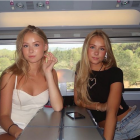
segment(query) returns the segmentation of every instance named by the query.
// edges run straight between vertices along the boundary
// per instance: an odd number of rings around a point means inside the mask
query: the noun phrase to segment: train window
[[[124,85],[125,89],[140,88],[140,43],[112,43],[113,48],[113,52],[115,56],[117,63],[118,67],[119,67],[123,70],[124,78],[123,76],[124,80]]]
[[[132,41],[131,43],[130,38],[128,42],[115,41],[117,42],[113,41],[112,42],[113,51],[117,62],[118,67],[119,67],[123,70],[124,76],[124,85],[125,89],[132,90],[139,90],[140,88],[140,42],[134,41]],[[55,65],[55,69],[67,69],[74,70],[75,72],[75,68],[76,64],[80,58],[82,49],[82,46],[84,39],[78,40],[79,41],[73,40],[61,40],[57,41],[52,39],[52,41],[50,38],[49,43],[49,51],[53,53],[58,59],[58,63]],[[0,45],[0,75],[4,69],[10,65],[14,63],[14,59],[15,45]],[[73,83],[68,83],[68,87],[69,89],[73,89]]]
[[[58,44],[49,44],[49,51],[53,53],[57,58],[58,59],[58,63],[55,65],[55,69],[69,69],[75,71],[75,68],[76,64],[79,60],[81,56],[82,47],[83,39],[82,41],[77,43],[77,41],[74,45],[72,42],[73,41],[70,41],[66,43],[65,44],[65,40],[63,44],[61,43],[63,42],[58,42]],[[67,90],[73,90],[74,88],[74,83],[72,82],[68,82],[67,85]]]
[[[12,65],[15,61],[14,57],[16,46],[14,45],[0,45],[0,76],[2,72],[2,71],[6,69],[8,66]]]

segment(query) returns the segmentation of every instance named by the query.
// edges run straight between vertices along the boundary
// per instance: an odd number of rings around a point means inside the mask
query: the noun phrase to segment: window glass
[[[78,62],[81,56],[82,47],[82,43],[80,44],[49,44],[49,51],[53,53],[57,58],[58,59],[58,63],[55,66],[56,69],[67,69],[74,70],[75,72],[75,67],[77,62]]]
[[[140,43],[136,43],[138,42],[134,43],[112,43],[112,46],[113,50],[117,63],[118,67],[119,67],[123,70],[124,78],[124,87],[129,89],[134,88],[140,88]],[[81,57],[82,45],[83,42],[79,42],[81,43],[74,43],[76,44],[69,43],[61,44],[63,43],[58,43],[52,44],[54,43],[49,44],[49,51],[53,53],[58,59],[58,63],[55,65],[55,69],[70,69],[75,71],[75,68],[76,64],[80,58]],[[3,70],[9,66],[14,63],[14,54],[16,46],[14,45],[0,45],[0,74],[1,74]],[[68,89],[73,89],[73,83],[68,83]]]
[[[75,68],[76,64],[79,60],[81,56],[82,47],[82,43],[80,44],[49,44],[49,51],[53,53],[57,58],[58,59],[58,63],[55,65],[55,69],[69,69],[75,71]],[[74,83],[72,82],[68,82],[67,85],[67,90],[69,90],[74,89]]]
[[[114,54],[117,62],[118,67],[119,67],[123,70],[124,78],[124,84],[125,88],[140,88],[140,43],[113,43],[112,45]]]
[[[15,56],[15,52],[16,46],[14,45],[0,45],[0,76],[3,70],[4,70],[15,62],[15,58],[14,60]]]

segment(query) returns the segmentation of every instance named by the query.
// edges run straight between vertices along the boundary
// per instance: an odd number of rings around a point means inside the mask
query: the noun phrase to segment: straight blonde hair
[[[110,40],[108,36],[101,30],[96,30],[90,33],[89,33],[85,39],[82,49],[81,60],[77,63],[76,68],[76,78],[75,85],[77,92],[77,99],[78,101],[82,100],[83,101],[87,104],[93,103],[92,102],[87,90],[87,86],[89,81],[90,75],[92,72],[91,68],[90,67],[90,63],[88,57],[87,51],[88,51],[90,41],[93,37],[97,36],[103,38],[104,41],[107,54],[107,58],[103,60],[103,64],[104,64],[106,68],[115,67],[117,67],[116,61],[113,53]]]

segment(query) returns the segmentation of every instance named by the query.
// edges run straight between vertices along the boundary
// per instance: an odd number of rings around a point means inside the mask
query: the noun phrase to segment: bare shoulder
[[[1,87],[5,85],[8,85],[10,83],[12,85],[14,85],[15,81],[15,77],[17,77],[13,74],[11,73],[8,73],[4,74],[1,78]]]
[[[16,76],[14,74],[10,73],[8,73],[4,74],[1,78],[2,78],[2,81],[12,80],[15,79]]]

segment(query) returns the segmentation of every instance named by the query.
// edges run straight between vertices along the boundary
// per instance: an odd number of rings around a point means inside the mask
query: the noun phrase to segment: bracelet
[[[7,133],[10,135],[9,131],[12,126],[14,125],[19,126],[17,124],[13,124],[9,126]]]
[[[99,111],[98,108],[97,104],[98,106],[99,102],[98,102],[97,101],[96,106],[96,110]]]

